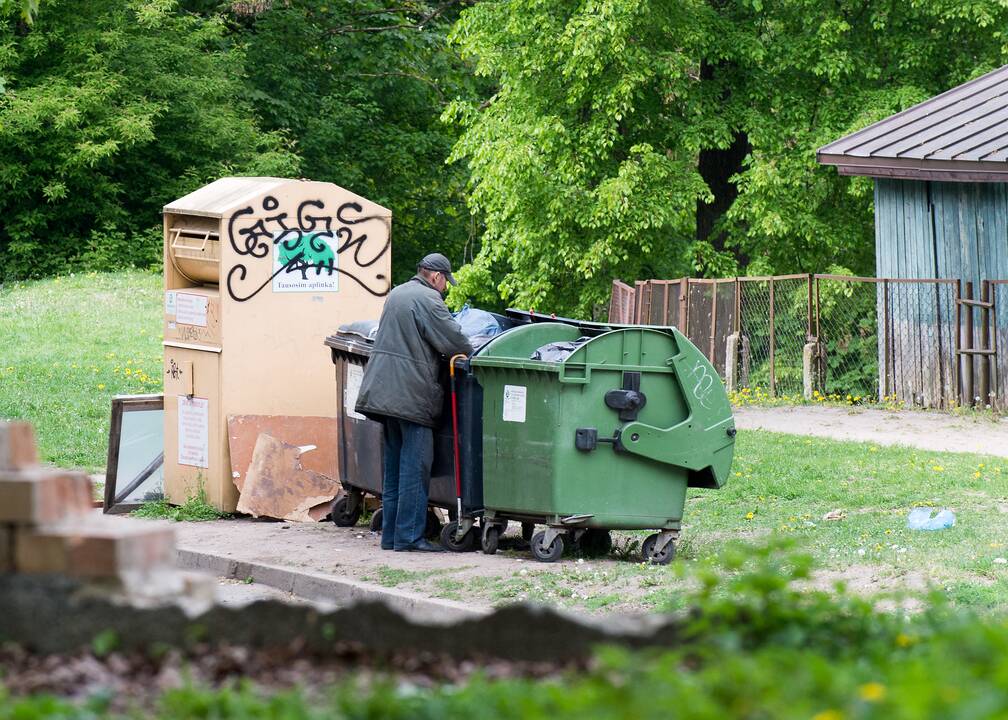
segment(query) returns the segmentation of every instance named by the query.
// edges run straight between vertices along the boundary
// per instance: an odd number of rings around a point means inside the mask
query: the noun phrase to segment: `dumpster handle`
[[[455,361],[460,358],[465,360],[468,356],[464,354],[455,354],[449,361],[449,370],[451,395],[454,461],[457,508],[457,522],[461,524],[462,516],[462,495],[459,441],[456,383],[455,378]]]

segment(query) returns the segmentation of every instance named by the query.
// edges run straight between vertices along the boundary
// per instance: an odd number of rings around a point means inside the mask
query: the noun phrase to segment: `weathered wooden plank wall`
[[[980,299],[983,280],[1008,278],[1008,186],[1004,183],[954,183],[877,179],[875,191],[877,276],[893,278],[950,278],[973,283],[975,299]],[[894,284],[889,304],[892,310],[891,362],[894,376],[904,380],[894,389],[899,398],[929,405],[943,405],[955,398],[957,377],[954,354],[956,337],[954,297],[947,286],[920,284]],[[1008,323],[1008,308],[1002,302],[997,311],[999,324]],[[979,312],[974,312],[974,336],[978,339],[981,329]],[[978,366],[980,357],[968,361]]]

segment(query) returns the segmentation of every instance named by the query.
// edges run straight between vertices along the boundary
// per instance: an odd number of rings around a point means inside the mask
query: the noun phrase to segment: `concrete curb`
[[[381,602],[409,617],[423,622],[448,624],[463,620],[477,619],[490,614],[489,610],[451,601],[431,598],[414,593],[385,587],[328,574],[288,568],[265,563],[230,558],[180,547],[177,551],[177,566],[181,569],[209,572],[219,576],[242,580],[252,576],[254,583],[263,584],[308,600],[344,607],[353,604],[367,602]]]

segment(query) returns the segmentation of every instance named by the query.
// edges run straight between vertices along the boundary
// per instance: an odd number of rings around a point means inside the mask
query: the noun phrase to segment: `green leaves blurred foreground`
[[[683,565],[691,610],[680,617],[679,638],[674,650],[631,652],[603,648],[590,670],[542,681],[522,680],[494,681],[477,676],[463,684],[423,689],[393,676],[381,681],[352,679],[326,693],[294,691],[266,697],[247,684],[218,691],[191,687],[164,694],[156,711],[156,717],[245,718],[442,718],[448,716],[511,718],[762,718],[832,720],[843,718],[1003,718],[1008,711],[1008,622],[952,611],[936,596],[928,609],[909,615],[899,611],[883,612],[837,588],[834,592],[801,590],[811,573],[810,560],[783,540],[752,546],[733,545],[715,562],[698,567]],[[104,700],[96,699],[84,708],[39,698],[23,700],[0,700],[0,718],[103,716]]]

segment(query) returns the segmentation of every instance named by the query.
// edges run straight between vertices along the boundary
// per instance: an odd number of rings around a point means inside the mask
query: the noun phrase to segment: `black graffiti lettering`
[[[165,374],[173,379],[173,380],[177,380],[181,377],[183,373],[181,369],[177,364],[174,358],[170,358],[169,361],[169,367]]]
[[[226,280],[227,290],[232,299],[242,303],[254,297],[282,273],[299,273],[305,281],[313,268],[316,275],[339,273],[351,279],[372,295],[382,297],[392,289],[390,279],[379,273],[371,279],[363,278],[338,266],[337,257],[352,251],[353,263],[360,268],[370,267],[386,256],[391,244],[388,235],[380,248],[371,249],[368,234],[364,233],[355,236],[352,226],[374,220],[387,224],[387,220],[379,215],[361,216],[363,206],[355,202],[342,203],[333,215],[325,214],[325,202],[315,199],[301,202],[295,214],[297,227],[288,226],[288,214],[284,212],[253,220],[255,210],[250,206],[234,213],[228,224],[229,241],[238,255],[261,259],[270,254],[270,247],[281,243],[284,250],[291,252],[299,251],[273,273],[269,279],[249,294],[238,288],[248,277],[248,266],[240,263],[230,268]],[[280,203],[274,196],[267,196],[262,203],[263,210],[272,211],[279,209]],[[332,250],[333,257],[325,257],[327,247]],[[308,261],[304,257],[309,247],[311,252]]]
[[[314,252],[319,253],[323,252],[329,245],[329,243],[323,241],[323,237],[330,240],[333,239],[332,233],[327,231],[323,233],[319,233],[309,236],[309,245]]]
[[[303,232],[315,232],[319,221],[323,223],[325,232],[330,233],[333,219],[331,216],[321,216],[309,215],[305,213],[306,208],[315,207],[320,210],[324,210],[324,203],[317,200],[306,200],[300,204],[297,211],[298,225]]]

